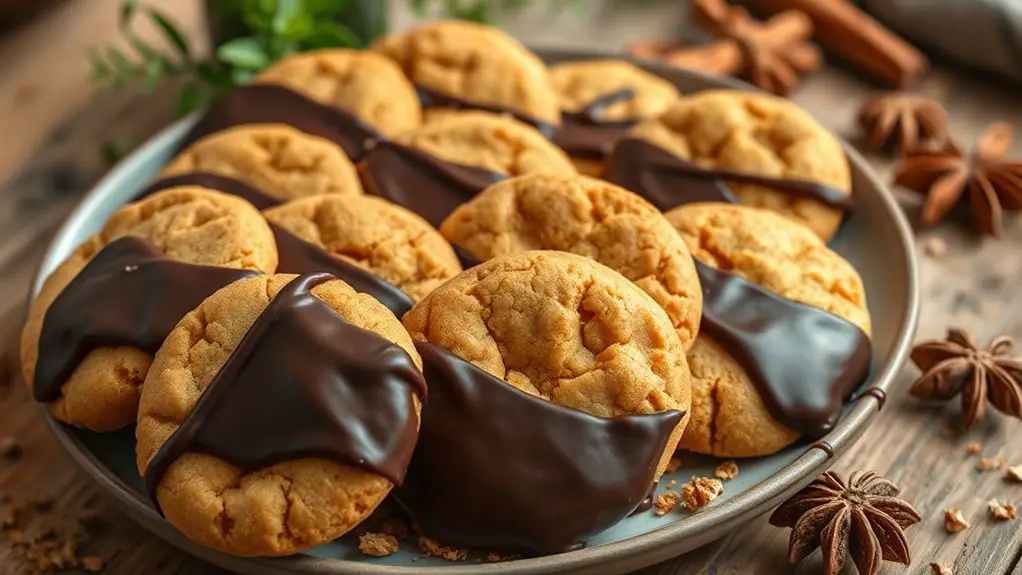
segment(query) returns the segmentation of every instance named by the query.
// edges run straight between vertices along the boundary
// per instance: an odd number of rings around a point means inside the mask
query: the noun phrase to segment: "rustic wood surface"
[[[84,550],[106,559],[105,573],[224,573],[179,551],[138,528],[105,501],[48,434],[17,373],[14,356],[27,285],[51,234],[76,201],[106,170],[98,143],[111,138],[141,140],[167,122],[171,90],[143,100],[129,95],[89,95],[83,48],[115,38],[116,1],[88,1],[64,3],[29,25],[0,36],[0,246],[0,345],[6,353],[0,361],[0,437],[14,436],[25,451],[17,462],[0,460],[0,493],[53,498],[55,511],[71,516],[93,511],[103,519],[104,531],[88,540]],[[980,472],[974,467],[978,458],[965,453],[966,444],[979,441],[984,455],[1006,457],[1011,464],[1022,464],[1021,423],[993,414],[967,434],[949,436],[941,431],[958,417],[957,404],[935,409],[907,398],[906,388],[916,374],[908,367],[882,413],[864,436],[835,466],[838,471],[872,468],[898,483],[923,516],[923,523],[908,531],[914,563],[909,568],[888,564],[882,573],[929,573],[929,562],[943,563],[957,575],[1022,575],[1022,522],[994,522],[987,517],[986,503],[991,497],[1018,503],[1022,496],[1022,485],[1005,482],[1001,471]],[[1016,247],[1022,242],[1022,225],[1012,217],[1003,241],[980,240],[952,223],[920,234],[919,246],[936,237],[948,245],[948,253],[934,258],[920,249],[922,308],[919,339],[940,337],[949,325],[963,326],[983,341],[1003,332],[1022,339],[1022,268]],[[763,517],[725,539],[680,558],[640,571],[641,575],[771,573],[819,573],[821,562],[818,552],[795,568],[786,565],[787,531],[771,528]],[[685,19],[677,16],[677,4],[668,2],[625,14],[610,15],[598,7],[588,20],[565,16],[542,18],[527,13],[508,27],[531,42],[599,46],[607,36],[622,41],[655,36],[671,37]],[[951,113],[953,133],[969,142],[991,121],[1006,120],[1022,129],[1022,107],[1017,106],[1017,90],[986,79],[938,68],[918,90],[943,101]],[[846,70],[827,68],[809,78],[792,98],[840,134],[853,135],[855,109],[873,88]],[[197,1],[162,0],[154,3],[167,8],[200,43],[202,34]],[[957,507],[973,525],[968,531],[948,536],[943,527],[943,509]],[[0,538],[0,574],[26,572],[8,541]],[[876,158],[875,167],[889,177],[891,163]],[[905,210],[913,212],[917,199],[904,194]],[[393,19],[401,26],[409,15],[397,10]]]

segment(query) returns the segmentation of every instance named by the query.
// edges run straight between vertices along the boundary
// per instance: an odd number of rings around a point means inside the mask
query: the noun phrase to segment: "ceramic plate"
[[[100,436],[67,427],[45,415],[52,432],[91,478],[110,494],[123,511],[142,526],[184,550],[220,566],[245,574],[349,574],[428,575],[584,573],[588,575],[619,575],[684,553],[721,537],[774,507],[823,471],[833,455],[842,453],[861,435],[878,411],[877,399],[867,396],[849,401],[843,418],[823,444],[799,443],[773,456],[741,461],[739,477],[727,483],[724,495],[697,513],[674,512],[659,519],[649,512],[636,514],[589,541],[586,548],[564,554],[489,564],[474,559],[458,564],[425,557],[408,541],[399,553],[381,559],[369,558],[358,552],[354,534],[295,556],[274,559],[236,558],[193,544],[160,518],[148,502],[134,464],[133,429]],[[856,266],[864,280],[873,323],[873,362],[869,384],[887,390],[906,358],[917,321],[916,266],[909,227],[892,197],[861,156],[846,145],[853,175],[856,210],[830,245]],[[107,217],[145,186],[171,156],[191,123],[188,119],[163,131],[112,170],[73,212],[49,247],[33,289],[38,290],[43,278],[81,242],[100,229]],[[711,78],[673,67],[650,64],[643,67],[675,83],[683,93],[718,87],[748,88],[732,81]],[[685,454],[683,467],[660,482],[662,486],[672,478],[683,484],[693,475],[711,475],[717,460]],[[604,54],[538,51],[549,62],[600,57]]]

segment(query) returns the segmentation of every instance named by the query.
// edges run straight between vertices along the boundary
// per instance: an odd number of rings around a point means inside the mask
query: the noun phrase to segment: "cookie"
[[[483,112],[463,112],[446,116],[443,120],[429,123],[416,130],[393,138],[396,143],[420,150],[449,162],[481,168],[499,174],[513,176],[536,172],[571,174],[576,171],[567,155],[535,129],[513,119]]]
[[[724,169],[754,175],[821,183],[851,196],[851,172],[840,142],[808,113],[786,99],[762,93],[713,90],[681,98],[659,116],[639,124],[629,133],[679,157],[691,160],[704,167]],[[807,226],[826,241],[833,236],[841,222],[843,213],[840,209],[817,200],[757,185],[728,182],[741,204],[774,210]]]
[[[432,103],[441,107],[481,106],[488,109],[509,111],[523,118],[553,125],[560,123],[560,111],[556,94],[544,63],[512,37],[495,28],[465,21],[442,21],[423,25],[409,31],[387,36],[377,41],[371,48],[395,61],[415,85],[432,93],[424,102],[427,114]]]
[[[354,165],[339,146],[322,138],[312,136],[283,124],[251,124],[227,129],[204,137],[184,150],[167,165],[158,177],[163,178],[194,172],[205,172],[238,179],[257,188],[268,195],[285,200],[324,194],[362,194],[362,187]]]
[[[227,267],[271,273],[277,265],[277,255],[273,235],[260,213],[248,203],[232,196],[196,187],[181,187],[155,194],[141,201],[123,207],[113,214],[101,231],[84,242],[48,277],[39,294],[32,303],[22,335],[21,352],[23,375],[31,386],[35,380],[37,361],[40,357],[39,342],[48,310],[64,289],[106,245],[124,236],[134,236],[145,239],[171,258],[187,263]],[[97,348],[87,353],[63,384],[59,398],[46,404],[50,413],[63,422],[95,431],[111,431],[135,421],[141,384],[150,366],[152,354],[127,346]]]
[[[604,159],[612,148],[615,141],[621,137],[637,122],[656,116],[666,109],[679,95],[674,85],[623,60],[605,59],[562,63],[551,67],[550,73],[553,84],[558,93],[562,114],[562,126],[554,140],[570,154],[580,172],[598,177],[603,173]]]
[[[369,196],[322,195],[292,201],[264,212],[267,219],[333,255],[360,266],[395,285],[417,301],[462,270],[453,250],[444,238],[422,218],[411,212],[381,199]]]
[[[414,338],[435,344],[527,393],[599,417],[690,409],[689,371],[682,346],[671,321],[654,300],[620,274],[588,258],[563,252],[530,251],[494,259],[465,271],[432,292],[404,316],[403,323]],[[662,474],[688,420],[687,413],[672,434],[658,470]]]
[[[673,210],[665,215],[687,242],[695,257],[709,265],[739,276],[785,298],[831,312],[869,333],[870,321],[862,280],[851,264],[825,246],[821,239],[808,228],[769,210],[724,204],[694,204]],[[693,451],[725,457],[746,457],[773,453],[794,442],[800,434],[778,422],[769,411],[747,371],[734,356],[707,334],[705,327],[687,354],[693,380],[692,419],[679,446]]]
[[[364,451],[350,453],[350,464],[333,457],[289,454],[318,452],[305,443],[327,436],[326,444],[350,444],[357,447],[378,429],[370,425],[344,427],[346,418],[336,418],[338,408],[350,408],[347,402],[373,398],[374,389],[390,383],[371,379],[376,374],[402,369],[421,383],[421,362],[408,333],[388,310],[370,296],[358,293],[339,280],[307,282],[308,277],[280,274],[240,280],[216,292],[179,323],[156,355],[141,401],[137,431],[137,463],[167,520],[191,539],[211,548],[242,556],[277,556],[291,554],[343,535],[372,513],[393,487],[393,481],[373,468],[372,462],[356,461]],[[275,432],[291,434],[284,442],[269,438],[273,452],[260,458],[273,463],[244,466],[228,463],[227,457],[242,457],[266,447],[266,438],[222,437],[237,428],[222,418],[231,407],[245,426],[276,426]],[[288,389],[309,389],[308,375],[325,366],[326,383],[308,394],[312,409],[303,417],[294,418],[290,405],[296,401]],[[354,355],[332,360],[336,348],[329,347],[330,334],[340,326],[345,344],[355,348],[354,336],[370,341],[376,350],[365,355],[365,365],[358,365],[360,349],[348,349]],[[408,431],[413,433],[404,458],[410,458],[418,423],[419,400],[409,395]],[[179,431],[185,429],[206,436],[213,447],[198,452]],[[376,417],[375,403],[367,403],[347,418]],[[336,425],[349,435],[324,434],[322,425]],[[325,321],[334,322],[318,335],[307,326]],[[348,395],[329,395],[334,387],[343,387]],[[152,476],[150,466],[163,468],[160,477]],[[297,339],[312,333],[311,346]],[[280,364],[285,366],[276,374],[264,374]],[[327,316],[313,317],[307,312],[317,309]],[[264,377],[278,385],[265,388]],[[275,402],[285,413],[273,414]],[[269,319],[262,312],[275,305]],[[231,396],[232,386],[246,386]],[[244,410],[230,402],[247,403]],[[258,373],[243,371],[248,364]],[[223,397],[224,405],[210,403]],[[299,321],[282,324],[297,315]],[[287,363],[302,362],[301,369]],[[247,397],[244,389],[256,389]]]
[[[341,108],[357,116],[387,137],[416,128],[422,121],[421,107],[415,89],[394,62],[374,52],[342,49],[322,49],[291,55],[263,71],[254,78],[253,83],[270,83],[283,85],[325,105]]]
[[[517,177],[495,184],[451,214],[441,227],[441,232],[449,241],[462,247],[479,260],[530,250],[554,250],[571,252],[591,258],[617,271],[648,293],[666,312],[679,336],[684,350],[691,346],[699,330],[702,294],[691,255],[686,244],[658,210],[637,195],[604,181],[582,176],[543,174]]]

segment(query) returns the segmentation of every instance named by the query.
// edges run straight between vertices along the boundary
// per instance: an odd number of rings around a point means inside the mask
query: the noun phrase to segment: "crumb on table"
[[[397,552],[399,548],[399,543],[397,538],[391,534],[368,532],[359,536],[359,542],[358,547],[359,551],[366,555],[376,557],[383,557]]]
[[[426,555],[440,558],[453,562],[464,561],[468,558],[468,553],[467,549],[447,546],[439,544],[436,540],[425,536],[420,536],[418,540],[419,547]]]
[[[705,506],[725,492],[721,479],[704,477],[700,478],[694,477],[682,487],[682,493],[685,505],[688,510],[694,511]]]
[[[658,495],[654,503],[653,509],[655,516],[663,516],[676,508],[680,504],[681,498],[680,493],[670,491]]]

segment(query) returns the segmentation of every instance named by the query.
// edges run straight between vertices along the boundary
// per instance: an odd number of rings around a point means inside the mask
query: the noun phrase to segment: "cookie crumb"
[[[489,552],[484,555],[483,560],[485,562],[491,563],[502,562],[508,561],[515,560],[521,557],[519,554],[507,554],[507,555],[495,552]]]
[[[86,556],[81,559],[81,564],[85,571],[92,573],[100,573],[103,569],[105,565],[105,561],[101,557],[90,555],[91,556]]]
[[[953,575],[953,574],[950,568],[938,563],[930,563],[932,575]]]
[[[397,552],[399,548],[399,542],[395,536],[383,533],[366,532],[360,535],[358,547],[359,551],[365,555],[376,557],[383,557]]]
[[[730,460],[722,463],[715,468],[714,473],[715,477],[724,481],[728,481],[735,478],[738,475],[739,471],[736,461]]]
[[[978,454],[982,450],[982,446],[978,442],[974,442],[966,445],[966,453],[972,455]]]
[[[971,526],[965,519],[960,510],[955,508],[944,509],[944,520],[945,528],[948,533],[956,533],[967,529]]]
[[[991,518],[1002,520],[1014,520],[1016,517],[1016,505],[1009,503],[1002,503],[995,499],[991,499],[988,503],[988,507]]]
[[[1005,476],[1006,479],[1016,482],[1022,482],[1022,464],[1017,466],[1013,466],[1006,469]]]
[[[5,437],[0,437],[0,458],[8,460],[16,460],[20,458],[22,454],[22,449],[21,447],[14,437],[7,436]]]
[[[680,459],[676,457],[672,457],[669,461],[666,469],[666,473],[673,473],[681,467],[682,463]]]
[[[948,244],[942,237],[932,236],[925,239],[923,245],[924,252],[928,255],[935,258],[939,258],[947,254],[948,248]]]
[[[686,508],[691,511],[697,510],[705,506],[718,497],[724,492],[723,484],[721,480],[714,478],[699,478],[693,477],[689,483],[685,484],[682,488],[683,497]]]
[[[668,489],[672,489],[677,485],[677,481],[673,479],[672,479],[667,483],[666,488]]]
[[[420,536],[418,540],[419,547],[426,555],[440,558],[454,562],[464,561],[468,558],[468,553],[467,549],[445,546],[440,544],[434,539],[424,536]]]
[[[666,492],[657,496],[655,501],[653,510],[655,515],[659,517],[665,515],[676,508],[679,504],[681,500],[681,496],[676,492]]]
[[[1005,462],[1004,458],[998,458],[982,457],[977,464],[977,469],[982,472],[999,469],[1003,466]]]
[[[407,524],[402,521],[395,519],[388,519],[383,522],[381,528],[382,532],[395,537],[400,540],[408,539],[409,531]]]

